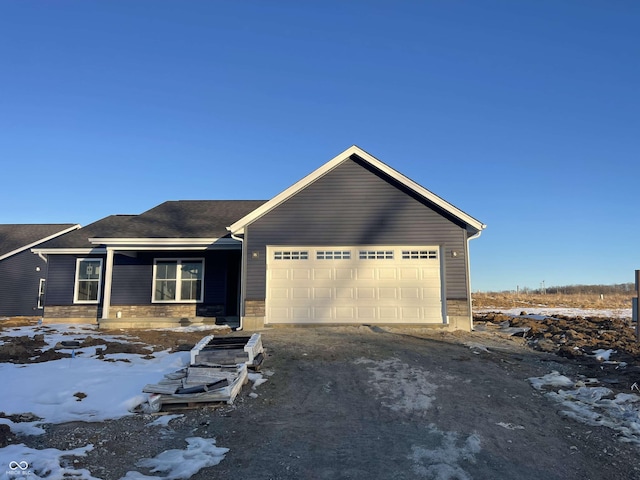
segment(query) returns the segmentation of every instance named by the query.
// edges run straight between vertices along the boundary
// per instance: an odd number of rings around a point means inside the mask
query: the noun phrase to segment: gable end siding
[[[247,256],[246,300],[261,300],[265,299],[266,279],[266,245],[440,245],[444,260],[445,284],[447,298],[467,299],[466,259],[466,231],[463,225],[433,205],[415,195],[369,168],[365,168],[357,158],[346,161],[247,227],[245,231],[245,241]],[[457,251],[457,256],[453,257],[451,251]]]

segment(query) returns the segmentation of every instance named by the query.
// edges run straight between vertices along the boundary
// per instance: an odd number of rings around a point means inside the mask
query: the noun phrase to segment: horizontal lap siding
[[[226,286],[227,252],[191,252],[187,253],[175,252],[159,252],[154,254],[144,253],[134,257],[115,254],[114,259],[111,305],[152,305],[153,271],[154,258],[205,258],[204,299],[204,304],[226,304]]]
[[[249,226],[246,231],[247,265],[246,296],[248,300],[265,298],[266,268],[266,245],[442,245],[447,298],[467,298],[465,252],[466,232],[462,225],[453,221],[445,212],[438,211],[436,206],[426,204],[402,186],[386,180],[358,161],[348,160]],[[457,257],[452,257],[451,250],[458,251]],[[258,252],[258,258],[252,258],[254,252]]]
[[[46,290],[45,306],[64,306],[73,305],[76,260],[77,256],[71,255],[48,255],[48,272]],[[86,255],[81,258],[86,258]]]
[[[42,309],[37,308],[40,279],[46,276],[46,264],[40,257],[26,250],[0,261],[0,316],[37,316],[42,314]],[[35,270],[39,267],[40,271]]]

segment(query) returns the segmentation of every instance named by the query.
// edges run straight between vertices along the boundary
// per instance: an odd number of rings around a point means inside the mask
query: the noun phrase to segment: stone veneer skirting
[[[116,305],[111,305],[109,311],[109,318],[118,318],[118,311],[121,318],[171,318],[182,317],[189,318],[197,316],[196,310],[198,304],[159,304],[154,305],[140,305],[136,306],[124,305],[120,306]]]
[[[97,319],[101,314],[101,308],[97,305],[72,305],[70,306],[46,306],[44,312],[44,317],[49,319],[58,318],[76,318]]]
[[[245,310],[244,315],[247,317],[263,317],[266,315],[265,300],[245,300]]]

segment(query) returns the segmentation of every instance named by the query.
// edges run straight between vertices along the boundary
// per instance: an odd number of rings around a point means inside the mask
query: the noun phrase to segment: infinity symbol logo
[[[21,470],[27,470],[29,466],[27,462],[25,461],[20,462],[12,461],[11,461],[9,465],[10,470],[15,470],[19,468]]]

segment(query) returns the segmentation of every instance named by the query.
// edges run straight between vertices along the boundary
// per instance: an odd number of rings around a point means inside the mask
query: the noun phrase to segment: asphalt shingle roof
[[[97,246],[88,242],[88,238],[222,238],[230,235],[225,228],[266,202],[263,200],[183,200],[181,201],[167,201],[139,215],[114,215],[104,218],[66,235],[43,244],[38,248],[88,248]]]
[[[59,233],[76,225],[69,222],[69,224],[0,224],[0,257],[9,253],[40,241],[46,238]]]

